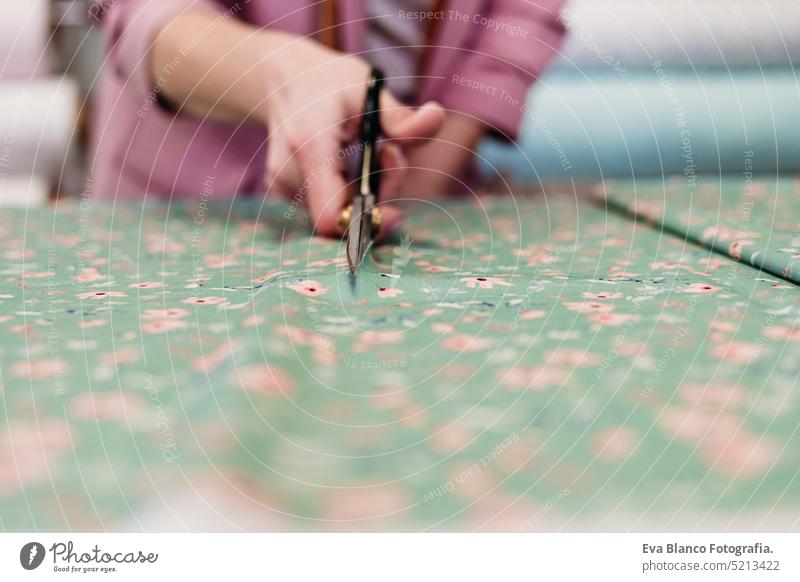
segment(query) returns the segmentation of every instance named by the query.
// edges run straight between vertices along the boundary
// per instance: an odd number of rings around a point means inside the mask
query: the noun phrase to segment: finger
[[[337,155],[339,144],[336,131],[323,131],[297,150],[298,162],[308,188],[307,203],[314,225],[315,231],[327,236],[336,236],[340,234],[338,223],[341,212],[345,205],[347,185],[343,177]]]
[[[380,197],[381,201],[389,200],[398,195],[406,172],[407,162],[402,150],[396,144],[386,144],[381,148],[380,157],[381,177],[382,175]],[[381,227],[376,236],[376,240],[380,240],[399,228],[402,224],[403,214],[399,209],[388,203],[379,204],[382,216]]]
[[[387,143],[382,146],[380,154],[381,180],[381,187],[380,196],[381,200],[390,200],[398,196],[406,173],[408,162],[400,147],[392,143]]]
[[[401,103],[388,91],[384,91],[381,96],[381,121],[383,132],[390,138],[398,140],[424,138],[433,136],[442,126],[446,117],[444,109],[436,102],[428,102],[417,108],[409,107]]]
[[[294,196],[303,187],[303,175],[299,167],[296,157],[290,153],[288,146],[279,134],[270,141],[268,148],[264,181],[268,193],[275,191],[286,196]]]
[[[396,207],[389,203],[383,203],[379,205],[382,217],[380,229],[375,238],[378,241],[388,236],[392,233],[399,229],[402,224],[403,218],[403,213]]]

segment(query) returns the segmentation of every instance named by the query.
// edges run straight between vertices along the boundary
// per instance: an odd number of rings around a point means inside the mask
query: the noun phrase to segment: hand
[[[470,171],[474,170],[475,150],[487,131],[484,124],[473,117],[451,111],[447,114],[446,119],[438,133],[432,139],[410,146],[404,153],[407,160],[403,179],[399,189],[392,189],[391,196],[407,199],[428,199],[456,194],[466,194],[471,192],[470,186],[466,180]]]
[[[304,194],[316,231],[325,235],[341,235],[338,223],[340,214],[348,199],[348,187],[343,175],[340,147],[356,139],[370,67],[362,58],[333,51],[314,41],[270,30],[271,41],[281,43],[275,58],[268,59],[265,74],[267,96],[261,118],[269,130],[266,175],[268,192],[277,190],[291,197],[299,193]],[[381,150],[382,185],[381,198],[390,198],[400,185],[406,163],[402,148],[417,140],[431,136],[438,131],[444,120],[444,111],[437,103],[428,103],[417,109],[402,105],[388,90],[383,90],[380,101],[383,132],[390,141]],[[387,205],[381,205],[384,217],[384,232],[400,220],[399,211]]]

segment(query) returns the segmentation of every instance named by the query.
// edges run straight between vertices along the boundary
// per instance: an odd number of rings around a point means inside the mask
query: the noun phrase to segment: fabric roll
[[[657,67],[625,78],[616,75],[580,76],[547,76],[538,82],[528,100],[520,139],[515,146],[489,142],[482,150],[484,171],[490,175],[500,172],[520,181],[586,179],[672,174],[692,175],[705,173],[740,172],[747,156],[753,172],[800,171],[800,85],[793,71],[717,73],[694,74],[669,71]]]
[[[696,180],[677,177],[665,181],[609,182],[597,188],[595,195],[604,200],[610,209],[629,214],[718,253],[800,285],[800,238],[796,229],[800,221],[800,206],[795,195],[800,181],[793,179],[754,182],[745,169],[744,176],[735,178]]]
[[[18,2],[6,1],[0,7],[0,79],[27,79],[48,74],[50,67],[47,50],[50,39],[49,19],[50,15],[50,2],[46,0],[27,0]]]
[[[47,201],[50,187],[47,180],[39,176],[0,176],[0,209],[14,207],[18,208],[23,207],[36,207],[45,205]]]
[[[76,82],[68,79],[9,81],[0,82],[0,175],[41,175],[55,182],[59,181],[66,169],[68,155],[73,137],[78,107],[78,91]]]
[[[661,61],[664,65],[684,67],[756,67],[790,66],[800,61],[800,1],[788,0],[575,0],[562,12],[562,19],[570,33],[556,68],[564,70],[594,68],[612,68],[620,71],[649,67],[654,61]]]

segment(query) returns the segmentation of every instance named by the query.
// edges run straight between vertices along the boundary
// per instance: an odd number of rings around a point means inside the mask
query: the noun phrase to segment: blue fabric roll
[[[546,76],[537,83],[528,100],[522,133],[518,144],[487,143],[481,150],[483,170],[490,175],[500,171],[518,180],[536,180],[593,179],[607,177],[630,177],[659,174],[692,174],[760,172],[800,172],[800,83],[796,72],[790,69],[705,72],[701,74],[662,69],[657,63],[648,70],[625,76],[611,73],[589,77],[555,74]]]
[[[649,68],[657,59],[667,66],[692,69],[708,67],[727,69],[800,65],[800,3],[793,0],[571,0],[560,17],[570,32],[562,49],[563,55],[554,65],[554,69],[573,71],[610,68],[619,71]]]

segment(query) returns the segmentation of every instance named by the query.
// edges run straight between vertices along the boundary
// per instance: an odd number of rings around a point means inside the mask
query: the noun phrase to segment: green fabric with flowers
[[[0,330],[0,425],[0,526],[5,531],[161,529],[168,516],[185,529],[198,514],[223,515],[230,528],[309,530],[534,530],[729,529],[746,522],[752,529],[797,529],[799,452],[797,391],[800,294],[794,285],[660,230],[563,194],[537,198],[493,197],[410,209],[403,234],[376,249],[352,288],[341,242],[308,236],[305,218],[286,207],[251,201],[103,206],[88,202],[48,210],[0,211]],[[800,219],[800,207],[787,195],[781,215]]]

